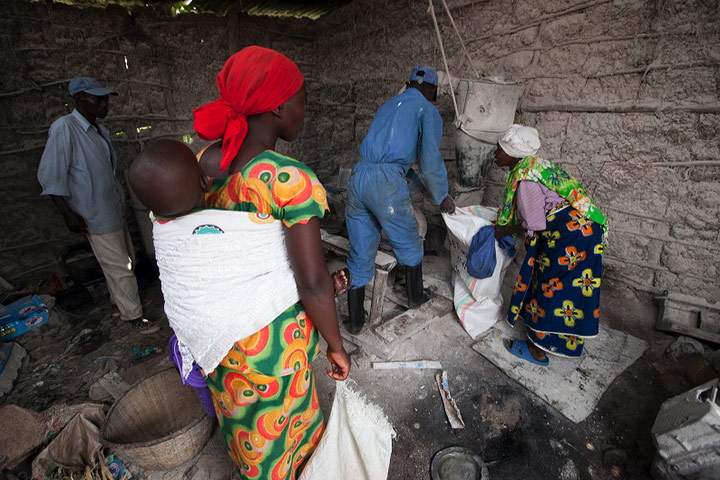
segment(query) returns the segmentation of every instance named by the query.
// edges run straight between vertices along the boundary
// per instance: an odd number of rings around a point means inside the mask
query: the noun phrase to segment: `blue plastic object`
[[[48,321],[49,316],[49,312],[47,307],[37,295],[24,297],[4,307],[0,311],[0,341],[8,341]]]
[[[202,403],[208,415],[213,419],[217,416],[215,411],[211,393],[205,381],[201,370],[197,363],[193,362],[191,370],[187,378],[183,378],[181,373],[181,380],[183,384],[193,387],[196,394]],[[174,333],[169,340],[169,357],[175,364],[180,372],[182,372],[182,357],[179,349],[177,336]]]
[[[492,276],[496,265],[494,230],[494,225],[488,225],[479,229],[472,239],[469,247],[466,265],[468,274],[479,279],[484,279]],[[506,235],[499,240],[499,246],[504,250],[507,255],[511,257],[515,255],[514,238],[510,235]]]
[[[123,461],[119,458],[113,456],[115,455],[110,455],[106,460],[106,464],[111,475],[114,480],[132,480],[132,475],[127,470],[124,466]]]

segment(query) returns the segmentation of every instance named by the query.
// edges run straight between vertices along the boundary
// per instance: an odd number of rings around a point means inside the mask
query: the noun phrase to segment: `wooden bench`
[[[378,325],[382,320],[383,304],[388,283],[388,275],[397,264],[397,260],[392,254],[381,251],[378,251],[375,258],[375,273],[371,301],[371,306],[368,318],[370,325]],[[333,252],[339,255],[347,257],[350,249],[350,243],[348,239],[340,236],[327,233],[325,230],[321,229],[321,238],[325,249]]]

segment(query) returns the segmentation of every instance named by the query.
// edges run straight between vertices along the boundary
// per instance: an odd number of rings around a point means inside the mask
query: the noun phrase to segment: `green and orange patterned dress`
[[[205,377],[212,394],[221,430],[231,457],[240,470],[242,478],[268,480],[297,478],[298,467],[302,466],[317,445],[324,427],[324,419],[319,406],[311,363],[318,354],[318,332],[299,301],[281,314],[267,326],[249,337],[237,341],[215,370]],[[297,223],[306,223],[313,217],[322,217],[328,209],[325,190],[311,170],[300,162],[267,150],[252,160],[238,173],[226,178],[214,179],[206,199],[206,205],[229,210],[255,212],[280,220],[289,227]],[[242,312],[238,312],[238,321],[242,321]],[[252,252],[237,252],[244,255]]]

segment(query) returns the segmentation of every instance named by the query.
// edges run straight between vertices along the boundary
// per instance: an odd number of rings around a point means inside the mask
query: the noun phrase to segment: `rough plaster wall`
[[[313,39],[306,34],[308,22],[296,21],[290,22],[233,15],[224,18],[207,15],[187,15],[174,18],[166,11],[143,8],[130,12],[119,7],[78,9],[62,5],[10,1],[3,3],[4,14],[0,20],[1,58],[5,69],[0,90],[0,141],[0,200],[2,211],[0,218],[0,275],[19,287],[48,277],[65,247],[83,240],[81,236],[71,234],[49,199],[41,196],[36,172],[51,122],[72,110],[72,101],[65,96],[68,80],[76,76],[93,76],[120,93],[110,99],[110,114],[103,122],[111,131],[119,160],[118,174],[124,184],[122,173],[145,144],[159,138],[180,138],[193,132],[192,109],[218,97],[215,78],[230,53],[250,44],[260,44],[286,53],[306,69],[313,64]],[[141,248],[134,216],[129,207],[126,218],[136,239],[136,248]],[[190,147],[197,151],[207,143],[195,137]]]
[[[641,290],[656,292],[666,289],[713,299],[719,297],[719,166],[674,165],[678,162],[718,161],[720,157],[719,85],[720,25],[717,0],[677,2],[628,0],[564,1],[455,0],[448,3],[476,67],[482,74],[526,80],[516,120],[539,128],[543,141],[542,154],[566,167],[588,187],[613,224],[606,274]],[[401,87],[413,64],[443,65],[425,0],[384,1],[357,0],[317,22],[197,15],[176,18],[148,9],[134,10],[132,15],[120,8],[78,10],[60,5],[6,1],[1,34],[6,71],[0,88],[2,213],[0,217],[0,275],[21,285],[35,273],[42,274],[67,244],[76,242],[49,201],[40,197],[35,173],[51,121],[69,111],[63,97],[67,80],[77,75],[94,75],[120,92],[105,123],[116,135],[115,143],[123,169],[148,140],[164,136],[179,137],[192,131],[191,109],[217,97],[213,79],[229,54],[252,42],[278,49],[298,62],[308,81],[308,115],[304,132],[298,141],[279,148],[313,166],[323,181],[357,160],[357,149],[378,107]],[[465,78],[473,75],[440,2],[434,2],[452,74]],[[446,125],[442,148],[452,180],[455,176],[452,103],[446,94],[437,103]],[[506,171],[491,169],[484,204],[498,203]],[[195,140],[191,147],[197,150],[206,142]],[[426,212],[437,212],[425,201]],[[137,127],[153,126],[138,133]]]
[[[719,297],[720,239],[720,122],[719,118],[720,11],[717,0],[677,2],[628,0],[566,1],[455,0],[447,2],[475,66],[483,75],[526,81],[515,121],[537,127],[544,145],[540,153],[563,166],[585,184],[612,224],[606,274],[646,292],[674,291],[715,300]],[[426,0],[389,2],[357,0],[318,22],[318,56],[328,93],[338,97],[347,92],[347,101],[326,112],[352,132],[352,142],[334,154],[346,165],[356,160],[357,149],[378,106],[397,91],[414,64],[443,65]],[[473,74],[440,1],[435,7],[452,75],[471,79]],[[454,172],[453,106],[448,96],[441,97],[437,105],[445,121],[443,148],[451,176]],[[490,171],[483,203],[497,206],[507,173],[495,167]],[[699,161],[714,165],[692,165]]]

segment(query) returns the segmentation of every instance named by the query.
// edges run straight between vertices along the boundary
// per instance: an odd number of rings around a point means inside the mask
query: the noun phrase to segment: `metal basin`
[[[432,480],[489,480],[488,470],[485,464],[478,454],[467,448],[458,446],[452,446],[437,452],[433,458],[431,465],[431,476]]]

